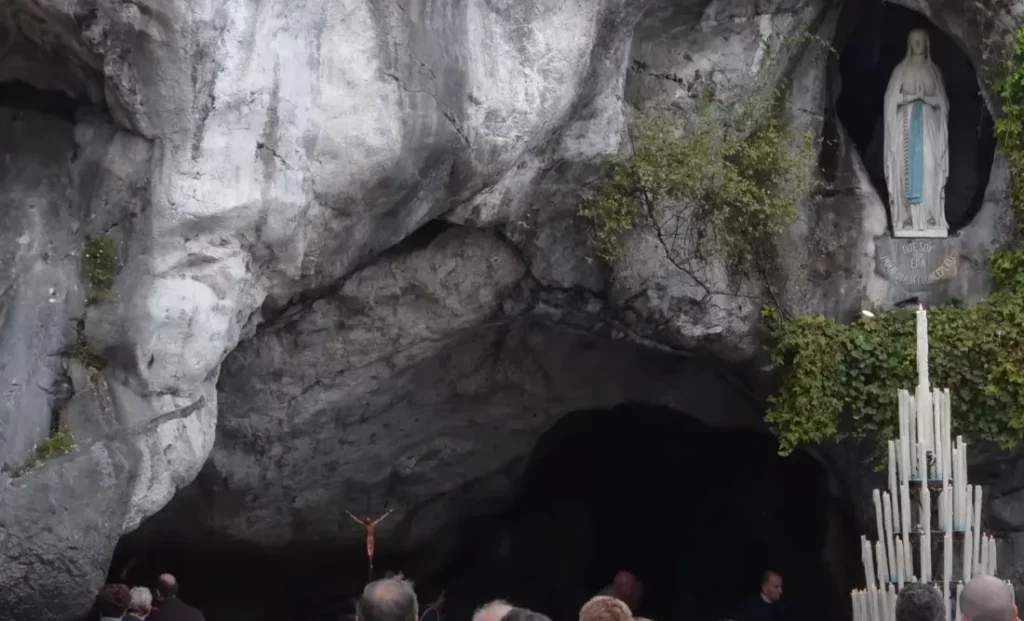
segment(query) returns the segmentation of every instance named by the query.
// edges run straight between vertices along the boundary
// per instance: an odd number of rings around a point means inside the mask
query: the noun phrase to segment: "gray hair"
[[[549,617],[533,610],[517,607],[513,607],[511,610],[504,614],[500,621],[552,621]]]
[[[145,616],[151,612],[152,606],[152,593],[147,587],[135,587],[130,590],[130,603],[128,607],[128,612],[138,613]]]
[[[418,621],[418,601],[412,583],[398,575],[372,582],[365,587],[357,603],[356,611],[358,621]]]
[[[480,606],[474,613],[472,617],[472,621],[498,621],[501,619],[513,609],[513,606],[505,600],[497,599]],[[494,619],[488,619],[487,615],[492,612],[497,613]]]
[[[895,612],[895,621],[944,621],[946,614],[946,605],[943,601],[942,594],[933,586],[921,583],[909,583],[900,591],[897,597]]]
[[[962,592],[960,600],[962,615],[970,621],[1012,621],[1014,617],[1014,605],[1009,585],[992,576],[985,575],[977,577],[969,581]]]

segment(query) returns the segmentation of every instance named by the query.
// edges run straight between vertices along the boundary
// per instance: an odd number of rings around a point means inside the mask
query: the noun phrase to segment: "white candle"
[[[920,437],[921,449],[926,455],[924,462],[926,466],[925,472],[928,479],[935,479],[934,462],[934,434],[932,421],[933,415],[931,404],[930,393],[924,386],[918,386],[918,394],[916,398],[920,419],[921,428],[919,432]]]
[[[906,467],[909,456],[907,453],[908,449],[907,440],[909,429],[907,418],[906,395],[906,391],[902,389],[898,391],[898,417],[899,425],[897,441],[898,445],[899,467],[899,483],[907,482],[908,473]]]
[[[868,586],[867,594],[869,617],[869,621],[881,621],[879,618],[879,605],[878,590],[873,586]]]
[[[950,588],[948,580],[944,578],[943,583],[943,588],[942,590],[944,606],[943,605],[944,613],[944,617],[946,621],[950,621]]]
[[[943,471],[945,449],[942,438],[943,430],[941,411],[941,405],[940,392],[936,390],[930,396],[932,403],[931,411],[932,419],[933,448],[935,479],[944,480],[946,475]]]
[[[888,442],[889,454],[889,491],[892,497],[893,525],[894,532],[898,532],[899,525],[900,521],[899,516],[899,489],[897,481],[897,451],[895,441],[891,440]]]
[[[947,388],[943,390],[942,396],[943,434],[943,445],[945,448],[944,455],[945,461],[944,470],[947,481],[952,475],[952,455],[951,426],[951,399],[949,389]]]
[[[913,571],[912,546],[909,539],[911,530],[911,507],[909,489],[909,483],[904,482],[901,486],[901,504],[903,508],[901,517],[902,521],[901,531],[905,540],[905,570],[907,576]]]
[[[917,447],[918,461],[918,470],[922,486],[922,490],[926,490],[928,479],[928,463],[927,459],[928,451],[926,446],[922,443],[918,443]],[[927,495],[922,493],[922,496]]]
[[[961,518],[964,525],[968,524],[969,516],[967,515],[970,505],[970,496],[968,493],[968,480],[966,463],[967,444],[963,442],[962,437],[958,436],[959,446],[960,472],[961,478],[962,511]]]
[[[909,393],[905,390],[900,389],[898,393],[900,420],[900,438],[901,482],[906,484],[912,476],[910,468],[912,463],[911,436]],[[904,505],[901,498],[901,506],[904,507],[904,511],[909,511],[908,505]]]
[[[898,588],[902,590],[904,583],[906,568],[904,542],[903,537],[901,537],[896,539],[895,543],[896,547],[897,564],[896,567]]]
[[[918,378],[918,385],[923,386],[927,388],[929,386],[928,367],[928,355],[927,314],[924,309],[920,304],[917,313],[917,356]]]
[[[946,491],[944,487],[939,493],[939,501],[937,520],[937,529],[941,532],[950,530],[946,517]]]
[[[875,554],[877,559],[876,574],[878,579],[878,583],[880,587],[884,586],[888,581],[888,573],[886,553],[886,548],[883,542],[880,540],[875,542]]]
[[[924,582],[932,582],[932,494],[926,485],[921,496],[924,501],[922,504],[922,509],[924,516],[922,520],[925,526],[925,532],[921,537],[921,544],[922,556],[925,556],[925,567],[922,573]]]
[[[888,474],[889,490],[891,491],[895,489],[896,469],[897,462],[896,461],[895,440],[888,440]]]
[[[991,575],[995,575],[998,573],[997,552],[997,545],[995,537],[990,537],[990,553],[989,557],[990,565],[990,571]]]
[[[862,544],[863,549],[866,586],[869,588],[873,587],[875,583],[875,572],[872,549],[869,542],[867,541],[866,536],[862,536]]]
[[[962,557],[962,579],[965,583],[970,581],[973,576],[973,530],[968,523],[964,535]]]
[[[858,599],[856,591],[851,591],[850,595],[851,603],[852,615],[853,621],[860,621],[860,618],[858,608]]]
[[[961,483],[962,479],[959,470],[960,466],[959,461],[959,445],[952,450],[953,474],[952,482],[953,494],[953,526],[955,531],[961,531],[963,523],[961,513]]]
[[[975,546],[974,557],[976,560],[980,558],[980,535],[982,531],[981,514],[982,499],[983,491],[981,485],[974,485],[974,503],[972,521],[976,535],[975,538]]]
[[[988,537],[983,535],[981,538],[981,554],[979,562],[978,561],[980,575],[988,575],[989,571],[989,557],[990,549],[988,543]]]
[[[915,469],[912,476],[919,477],[919,474],[915,472],[918,466],[917,441],[917,424],[916,405],[914,397],[907,392],[908,417],[909,431],[908,441],[910,450],[911,468]]]
[[[961,621],[962,615],[960,603],[962,591],[964,586],[963,582],[958,582],[956,586],[956,621]]]
[[[921,578],[923,582],[930,582],[932,576],[931,565],[931,496],[926,483],[922,487],[922,522],[924,530],[922,535],[921,544],[922,561]]]
[[[880,491],[877,488],[872,491],[872,498],[875,510],[876,524],[876,530],[878,538],[883,539],[884,535],[883,509]]]
[[[953,560],[953,537],[951,531],[946,531],[944,535],[943,544],[943,574],[942,578],[945,601],[949,602],[949,584],[952,578]]]
[[[953,496],[951,484],[949,481],[944,482],[944,487],[942,492],[944,500],[944,509],[946,526],[946,530],[953,531],[952,504],[952,496]]]
[[[895,553],[893,537],[893,521],[891,495],[886,491],[883,495],[883,501],[884,523],[885,528],[884,539],[885,543],[884,550],[886,554],[887,574],[887,580],[890,582],[895,580]]]

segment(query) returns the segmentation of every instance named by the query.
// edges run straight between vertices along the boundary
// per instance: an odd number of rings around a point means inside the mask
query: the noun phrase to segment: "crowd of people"
[[[178,598],[178,583],[173,575],[163,573],[152,591],[145,587],[130,588],[124,584],[108,584],[102,588],[95,601],[94,617],[102,621],[206,621],[203,613]],[[443,621],[443,594],[426,606],[421,614],[418,598],[412,583],[400,575],[392,575],[366,585],[356,603],[355,621]],[[609,585],[581,606],[577,621],[652,621],[635,615],[643,594],[643,584],[629,571],[619,571]],[[954,621],[1020,621],[1011,592],[1002,581],[991,576],[979,576],[965,586],[960,599],[962,618]],[[946,621],[948,604],[936,588],[921,583],[909,583],[898,593],[894,621]],[[762,576],[759,592],[738,608],[732,621],[787,621],[778,603],[782,596],[782,576],[776,571],[766,571]],[[470,621],[553,621],[545,614],[515,605],[505,600],[494,600],[477,608]]]
[[[130,588],[122,583],[113,583],[105,585],[97,595],[91,617],[100,621],[205,621],[204,615],[197,609],[184,603],[178,596],[178,582],[172,574],[162,574],[158,579],[155,589],[151,590],[147,587],[141,586]]]

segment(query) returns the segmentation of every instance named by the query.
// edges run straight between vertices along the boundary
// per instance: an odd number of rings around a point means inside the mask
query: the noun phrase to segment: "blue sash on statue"
[[[914,205],[922,203],[924,169],[924,126],[924,118],[923,101],[915,100],[911,104],[908,132],[907,159],[907,184],[906,188],[908,204]]]

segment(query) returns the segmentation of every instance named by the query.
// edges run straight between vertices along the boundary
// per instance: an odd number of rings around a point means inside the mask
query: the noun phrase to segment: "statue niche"
[[[908,34],[906,55],[892,72],[884,98],[884,168],[894,237],[948,237],[948,226],[945,215],[945,188],[949,172],[948,121],[949,103],[939,69],[931,57],[929,36],[924,30],[916,29]]]

